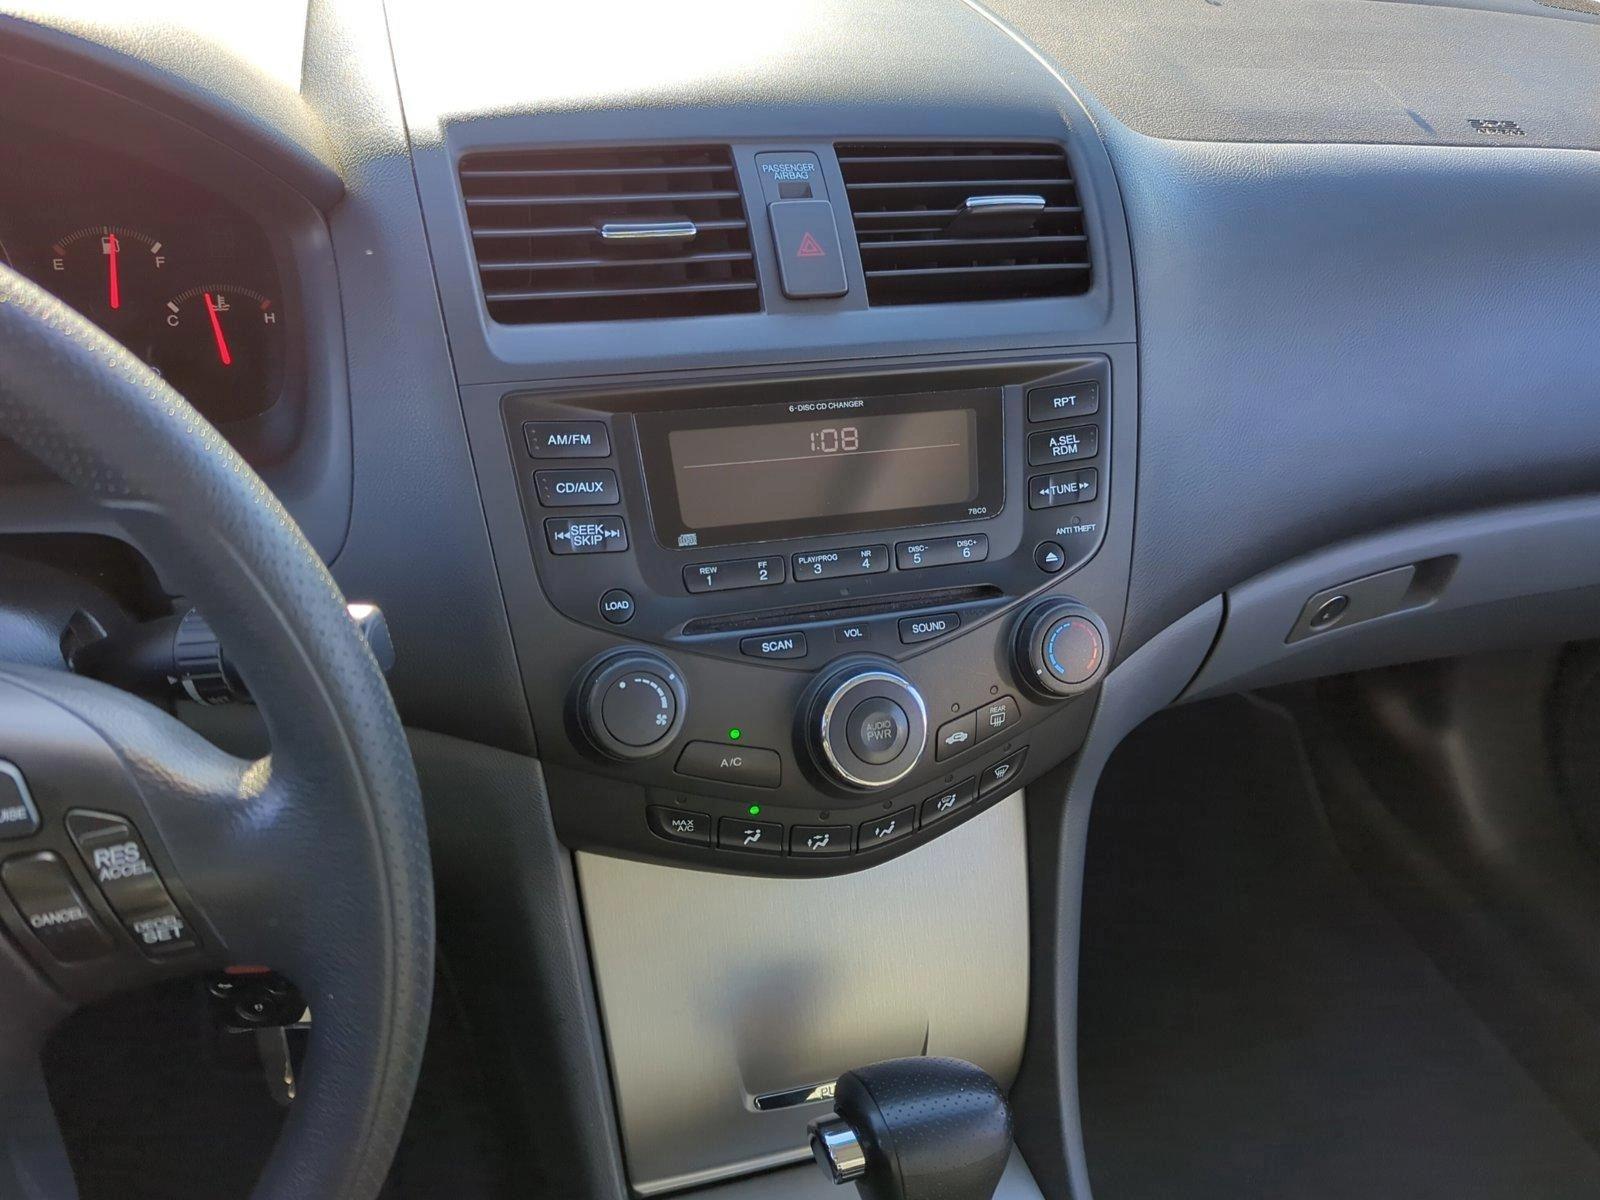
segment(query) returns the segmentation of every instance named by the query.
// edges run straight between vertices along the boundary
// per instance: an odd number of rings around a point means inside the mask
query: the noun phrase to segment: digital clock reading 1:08
[[[858,450],[860,444],[859,431],[856,426],[823,427],[810,433],[810,449],[813,454],[833,454]]]

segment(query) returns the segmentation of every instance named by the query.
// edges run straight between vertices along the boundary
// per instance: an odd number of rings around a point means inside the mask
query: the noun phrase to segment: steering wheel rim
[[[141,361],[52,296],[0,265],[0,432],[103,506],[205,613],[247,681],[270,733],[272,757],[250,764],[223,754],[167,714],[113,688],[63,673],[0,667],[0,759],[31,758],[35,797],[129,815],[150,845],[150,856],[199,935],[202,957],[139,969],[119,941],[116,968],[65,969],[16,932],[0,941],[0,1002],[12,1005],[13,1019],[0,1027],[0,1073],[19,1080],[9,1091],[0,1082],[0,1112],[47,1141],[35,1056],[45,1034],[72,1006],[147,978],[231,961],[267,964],[295,978],[313,1010],[313,1027],[301,1088],[252,1198],[372,1197],[381,1187],[408,1112],[427,1029],[433,974],[432,882],[422,804],[406,738],[380,670],[349,620],[337,586],[288,513],[221,435]],[[22,1195],[60,1199],[60,1183],[40,1184],[41,1158],[20,1162],[17,1145],[0,1144]],[[93,907],[107,915],[85,874],[63,853]],[[0,842],[0,858],[12,857],[18,846]]]

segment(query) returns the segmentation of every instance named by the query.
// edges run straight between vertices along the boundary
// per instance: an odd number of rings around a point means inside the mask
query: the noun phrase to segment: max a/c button
[[[681,774],[714,781],[775,789],[781,783],[781,758],[777,752],[765,748],[700,741],[688,743],[681,754],[675,769]]]
[[[956,613],[945,613],[931,616],[902,618],[899,622],[899,634],[902,644],[914,644],[942,636],[953,631],[959,627],[961,617]]]

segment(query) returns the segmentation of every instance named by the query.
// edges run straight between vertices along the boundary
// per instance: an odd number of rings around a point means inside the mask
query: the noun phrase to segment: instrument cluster
[[[149,364],[214,424],[225,425],[262,417],[284,394],[288,325],[271,247],[264,230],[199,181],[166,174],[129,155],[52,131],[12,125],[0,139],[0,260],[61,298]]]

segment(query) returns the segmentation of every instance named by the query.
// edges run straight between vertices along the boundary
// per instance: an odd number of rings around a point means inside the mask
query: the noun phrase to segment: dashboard
[[[62,298],[153,367],[213,423],[220,425],[263,417],[284,398],[290,326],[270,245],[262,228],[205,186],[205,179],[162,172],[134,156],[37,126],[11,125],[0,148],[0,259]]]

